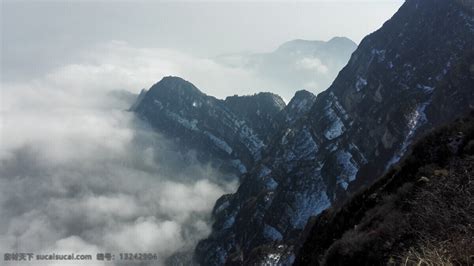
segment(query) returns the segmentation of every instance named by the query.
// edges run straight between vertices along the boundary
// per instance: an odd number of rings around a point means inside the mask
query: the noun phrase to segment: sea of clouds
[[[191,150],[185,154],[177,152],[172,142],[152,130],[127,110],[133,102],[136,93],[143,87],[149,87],[166,74],[187,74],[177,67],[182,64],[204,64],[204,68],[214,68],[211,62],[195,62],[172,51],[136,49],[119,42],[111,42],[84,53],[82,61],[61,66],[36,79],[1,83],[0,128],[0,251],[14,252],[94,254],[101,252],[156,252],[159,259],[152,264],[163,264],[166,259],[177,252],[190,254],[198,240],[207,236],[210,231],[210,213],[217,198],[236,189],[236,182],[223,181],[222,174],[211,166],[199,163]],[[44,263],[48,265],[68,265],[64,261]],[[83,265],[103,265],[97,260]]]

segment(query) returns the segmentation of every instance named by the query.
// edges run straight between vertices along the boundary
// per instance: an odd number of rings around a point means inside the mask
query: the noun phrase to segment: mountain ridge
[[[451,78],[453,71],[474,46],[469,20],[464,15],[464,9],[454,3],[446,1],[425,1],[409,0],[400,9],[382,28],[366,37],[328,90],[321,93],[304,119],[279,132],[270,146],[266,149],[261,162],[242,178],[238,191],[221,204],[228,206],[223,212],[215,216],[216,222],[210,237],[198,244],[196,251],[198,262],[208,265],[219,265],[225,263],[247,264],[272,263],[290,264],[294,259],[294,250],[307,220],[330,206],[340,204],[361,187],[370,183],[403,157],[413,141],[427,130],[442,123],[441,118],[429,112],[435,94],[451,115],[460,114],[470,109],[473,104],[472,89],[472,78],[469,70],[454,79],[457,86],[448,91],[437,85]],[[435,34],[435,29],[449,33],[445,35]]]
[[[259,160],[263,149],[270,140],[272,135],[283,123],[283,113],[292,115],[286,119],[297,119],[300,114],[287,111],[287,105],[278,95],[267,92],[241,96],[235,95],[222,100],[206,95],[191,83],[179,77],[168,76],[152,86],[149,90],[143,90],[130,110],[146,121],[156,130],[175,140],[183,150],[191,149],[197,151],[198,158],[203,162],[210,162],[225,172],[237,176],[252,168],[254,163]],[[311,102],[301,103],[301,109],[305,106]],[[307,95],[312,95],[309,91]]]

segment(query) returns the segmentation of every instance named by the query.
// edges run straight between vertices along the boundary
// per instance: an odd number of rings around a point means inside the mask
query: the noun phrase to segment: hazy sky
[[[161,1],[118,1],[110,0],[94,1],[90,0],[48,1],[39,0],[33,1],[3,0],[2,5],[1,23],[2,41],[2,72],[4,80],[17,79],[44,73],[51,68],[77,61],[80,53],[86,48],[113,40],[122,41],[135,48],[167,48],[202,57],[210,57],[225,53],[245,51],[271,51],[283,42],[294,39],[327,40],[335,36],[346,36],[358,43],[364,36],[380,27],[399,7],[403,1],[399,0],[355,1],[283,1],[277,2],[265,1],[261,2],[247,1],[240,2],[222,1],[205,2],[201,1],[183,2]]]

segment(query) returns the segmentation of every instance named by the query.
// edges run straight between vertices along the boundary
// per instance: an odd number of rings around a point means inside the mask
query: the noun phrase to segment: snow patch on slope
[[[264,177],[270,174],[271,173],[271,169],[264,165],[262,165],[258,176],[260,178]]]
[[[353,160],[352,155],[351,153],[344,151],[339,151],[337,154],[337,161],[338,163],[342,168],[341,174],[337,177],[337,183],[339,184],[346,190],[350,182],[354,181],[358,172],[358,168],[357,163]]]
[[[264,184],[266,189],[269,190],[274,190],[278,187],[278,183],[271,177],[267,176],[268,177],[264,178]]]
[[[198,121],[194,119],[194,120],[191,121],[186,119],[175,113],[168,110],[166,110],[166,115],[171,119],[182,125],[184,127],[188,129],[193,131],[197,131],[199,130],[197,126]]]
[[[242,164],[241,160],[237,159],[236,160],[232,160],[231,162],[232,166],[239,170],[240,173],[242,174],[247,173],[247,169],[243,163]]]
[[[318,147],[312,136],[312,135],[307,127],[304,127],[297,136],[296,138],[296,142],[294,146],[294,149],[296,156],[297,159],[314,159],[317,152],[319,148]]]
[[[368,84],[366,79],[359,76],[358,77],[358,78],[355,85],[356,91],[359,92],[367,86],[367,84]]]
[[[330,126],[325,130],[324,135],[328,140],[332,140],[340,136],[344,133],[345,129],[344,125],[341,119],[340,118],[331,107],[326,109],[326,115],[327,119],[331,122]]]
[[[260,159],[261,155],[261,151],[264,146],[265,146],[262,140],[261,141],[255,133],[254,133],[252,129],[245,125],[244,125],[239,129],[239,134],[242,139],[246,140],[244,144],[251,152],[253,156],[256,160]]]
[[[407,127],[408,131],[399,151],[395,154],[387,164],[386,169],[390,168],[393,165],[400,161],[401,157],[406,153],[408,147],[412,142],[416,132],[418,128],[427,122],[427,118],[425,112],[426,107],[431,103],[431,99],[425,102],[418,105],[413,112],[409,115],[408,120]]]
[[[434,91],[434,87],[424,85],[420,84],[417,84],[416,88],[421,90],[427,93],[430,93]]]
[[[220,207],[216,208],[215,213],[218,213],[224,210],[228,207],[230,206],[230,202],[228,200],[224,202],[220,205],[218,206]]]
[[[227,219],[224,223],[222,229],[227,229],[231,227],[232,227],[235,222],[235,214],[227,218]]]
[[[295,193],[294,197],[294,204],[291,213],[290,217],[293,228],[300,229],[304,228],[309,218],[316,215],[320,213],[331,206],[331,204],[324,188],[318,193],[314,193],[311,191],[299,192]]]
[[[466,13],[461,11],[460,14],[461,17],[465,20],[465,24],[469,29],[472,32],[474,32],[474,17],[470,15],[466,14]]]
[[[209,137],[209,138],[213,143],[215,146],[224,151],[230,155],[232,153],[233,149],[223,140],[217,137],[211,133],[207,131],[205,131],[204,134]]]
[[[279,241],[283,239],[283,235],[275,228],[267,224],[264,225],[263,233],[265,238],[275,241]]]
[[[384,50],[373,49],[372,52],[372,54],[377,56],[377,61],[380,63],[384,61],[385,59],[385,57],[386,51]]]

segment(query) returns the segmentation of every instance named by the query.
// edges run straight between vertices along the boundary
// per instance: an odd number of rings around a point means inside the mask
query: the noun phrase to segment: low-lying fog
[[[175,151],[172,143],[149,129],[126,110],[131,105],[134,95],[124,92],[111,90],[127,78],[125,71],[118,66],[106,66],[68,65],[56,70],[42,78],[22,83],[2,84],[0,171],[0,249],[4,252],[69,252],[91,254],[102,252],[154,252],[161,260],[176,252],[192,250],[197,240],[206,236],[210,231],[209,216],[216,199],[223,194],[235,191],[236,183],[225,183],[217,171],[206,165],[199,164],[194,158],[192,152],[183,155]]]

